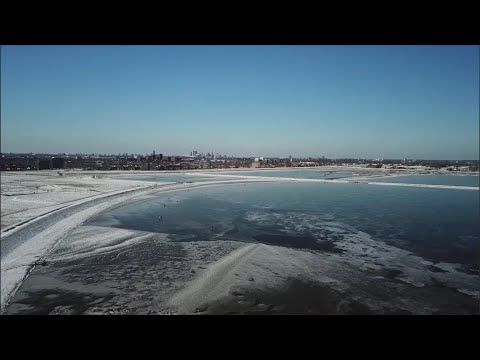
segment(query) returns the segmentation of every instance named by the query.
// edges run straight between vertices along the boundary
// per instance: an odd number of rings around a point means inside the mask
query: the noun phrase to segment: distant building
[[[52,158],[52,169],[64,169],[65,167],[65,159],[63,158]]]
[[[51,169],[52,167],[52,165],[51,160],[39,160],[38,163],[38,169],[41,170]]]

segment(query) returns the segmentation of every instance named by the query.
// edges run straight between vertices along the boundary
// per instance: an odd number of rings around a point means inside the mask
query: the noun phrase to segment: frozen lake
[[[89,221],[89,225],[109,224],[110,219],[116,227],[143,231],[169,233],[174,240],[208,240],[220,237],[241,241],[264,241],[272,244],[315,249],[318,241],[334,242],[339,235],[336,231],[325,230],[330,222],[335,222],[340,232],[344,230],[367,233],[377,241],[400,247],[437,262],[446,261],[475,265],[480,247],[479,201],[478,194],[460,191],[416,188],[394,188],[374,187],[366,185],[297,183],[293,184],[271,183],[228,186],[177,192],[173,195],[164,195],[117,209]]]

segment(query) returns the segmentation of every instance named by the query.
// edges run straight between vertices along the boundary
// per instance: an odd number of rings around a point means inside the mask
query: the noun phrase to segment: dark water
[[[335,243],[351,232],[365,232],[376,240],[410,251],[432,261],[458,262],[470,269],[478,269],[480,223],[479,218],[479,196],[478,192],[443,189],[378,187],[358,184],[322,184],[300,183],[292,184],[270,183],[266,184],[246,184],[224,185],[212,188],[202,188],[162,195],[145,201],[133,203],[110,211],[90,220],[89,225],[113,226],[130,229],[167,233],[175,241],[189,241],[222,239],[257,242],[289,247],[338,252]]]

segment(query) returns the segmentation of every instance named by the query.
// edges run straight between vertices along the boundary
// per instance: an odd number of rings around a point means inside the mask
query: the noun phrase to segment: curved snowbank
[[[57,244],[61,240],[74,229],[93,216],[98,214],[113,206],[156,192],[168,192],[203,186],[213,186],[225,184],[266,181],[270,180],[249,179],[247,180],[216,181],[197,183],[167,185],[159,184],[132,190],[124,190],[92,199],[84,200],[77,204],[71,205],[40,217],[31,222],[24,224],[13,231],[2,233],[1,250],[1,295],[0,299],[1,307],[0,311],[3,313],[10,299],[35,266],[36,262],[52,251]]]
[[[365,177],[365,180],[356,180],[355,178],[337,179],[308,179],[298,178],[276,177],[248,176],[219,174],[195,173],[186,173],[189,175],[200,175],[204,176],[217,177],[251,179],[277,181],[286,182],[284,181],[293,182],[305,182],[328,183],[336,183],[347,184],[358,183],[370,185],[391,186],[416,187],[425,188],[450,189],[463,190],[470,190],[479,191],[480,187],[468,186],[442,185],[422,184],[400,183],[376,182],[369,182]]]
[[[479,187],[469,186],[444,185],[419,184],[401,183],[376,182],[369,182],[366,184],[370,185],[391,186],[413,187],[427,188],[446,189],[467,190],[479,191],[480,189]]]

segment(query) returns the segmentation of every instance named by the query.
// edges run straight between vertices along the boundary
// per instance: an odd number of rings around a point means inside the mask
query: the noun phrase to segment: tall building
[[[38,170],[51,169],[51,160],[39,160],[38,163]]]
[[[52,158],[51,163],[52,161],[52,168],[55,169],[64,169],[65,167],[65,159],[63,158]]]

